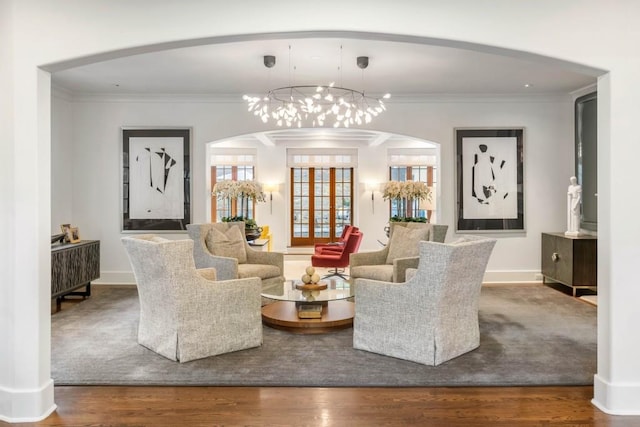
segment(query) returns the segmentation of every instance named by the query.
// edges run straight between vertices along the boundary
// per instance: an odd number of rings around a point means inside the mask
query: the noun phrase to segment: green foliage
[[[257,224],[255,220],[251,218],[246,219],[242,216],[233,216],[229,217],[224,217],[222,218],[222,222],[234,222],[243,221],[245,224],[245,228],[256,228]]]
[[[394,216],[390,218],[390,222],[410,222],[425,223],[427,222],[427,218],[423,217],[406,217]]]

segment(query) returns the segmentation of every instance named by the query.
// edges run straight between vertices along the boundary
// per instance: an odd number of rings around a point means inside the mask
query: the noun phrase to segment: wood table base
[[[274,328],[302,334],[318,334],[348,328],[353,326],[354,311],[354,303],[346,301],[329,301],[327,306],[323,308],[321,319],[302,319],[298,318],[295,302],[287,301],[279,301],[262,307],[262,318],[263,324]]]

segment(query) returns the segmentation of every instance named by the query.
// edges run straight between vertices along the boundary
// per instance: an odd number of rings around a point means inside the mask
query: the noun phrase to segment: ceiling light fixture
[[[328,123],[337,128],[342,126],[346,128],[355,125],[368,124],[386,109],[383,99],[391,98],[389,93],[380,98],[376,98],[365,95],[364,91],[335,86],[334,82],[328,85],[294,85],[272,89],[263,97],[244,95],[243,99],[248,102],[248,111],[259,117],[263,123],[268,123],[270,119],[274,120],[277,126],[296,127],[300,128],[304,126],[321,127]],[[369,65],[369,58],[365,56],[359,56],[356,61],[357,66],[363,70]],[[275,56],[264,55],[264,65],[268,68],[275,66],[276,60]]]

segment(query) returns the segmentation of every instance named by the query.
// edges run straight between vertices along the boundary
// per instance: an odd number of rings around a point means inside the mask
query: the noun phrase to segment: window
[[[256,159],[255,150],[233,149],[215,150],[211,157],[211,173],[210,182],[212,191],[217,182],[225,180],[234,180],[238,181],[255,179],[255,163]],[[211,201],[211,222],[219,222],[225,217],[240,215],[239,206],[237,206],[237,200],[219,199],[212,194]],[[255,206],[255,202],[251,202],[248,207],[249,211],[248,218],[254,218]]]
[[[436,157],[435,153],[432,154],[430,149],[397,149],[393,150],[389,150],[388,156],[389,170],[389,179],[397,181],[421,181],[427,183],[431,190],[431,199],[427,201],[409,200],[404,200],[400,203],[396,200],[390,200],[390,217],[396,216],[405,217],[410,216],[426,218],[429,223],[435,220],[436,162]]]

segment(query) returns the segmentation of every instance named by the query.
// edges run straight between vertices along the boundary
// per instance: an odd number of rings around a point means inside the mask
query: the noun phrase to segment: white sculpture
[[[582,187],[577,184],[577,178],[573,175],[570,179],[570,183],[567,194],[567,230],[564,235],[576,236],[580,235],[580,215],[582,196]]]

